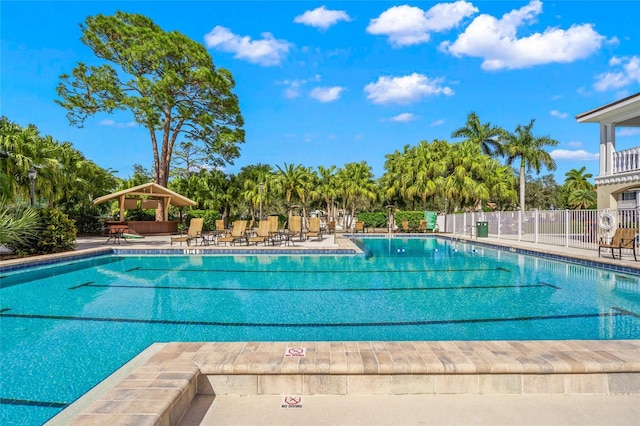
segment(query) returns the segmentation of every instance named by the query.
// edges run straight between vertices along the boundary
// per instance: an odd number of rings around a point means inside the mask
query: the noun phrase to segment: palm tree
[[[520,211],[525,212],[525,169],[529,170],[534,169],[538,174],[543,165],[550,171],[555,170],[556,166],[555,162],[551,156],[545,149],[547,147],[557,146],[559,142],[547,136],[537,137],[533,135],[531,130],[536,120],[532,119],[528,125],[518,125],[514,133],[504,132],[503,137],[505,142],[502,147],[504,155],[506,155],[508,165],[512,165],[516,160],[520,160],[519,170],[520,200]]]
[[[337,173],[337,180],[343,196],[345,207],[350,206],[351,210],[350,222],[355,218],[356,207],[359,201],[364,200],[375,200],[377,196],[375,184],[370,166],[364,161],[357,163],[346,163],[343,169],[339,169]],[[343,224],[347,228],[351,227],[351,222]]]
[[[306,168],[301,165],[296,165],[284,163],[283,167],[277,166],[276,178],[280,189],[284,195],[287,210],[287,214],[291,215],[293,208],[293,202],[296,197],[301,204],[303,209],[303,217],[306,216],[306,203],[308,197],[312,191],[313,173],[310,168]]]
[[[568,198],[568,203],[571,208],[576,209],[589,209],[597,204],[597,195],[595,191],[591,189],[576,189],[571,192]]]
[[[325,203],[327,213],[331,218],[335,217],[332,210],[333,208],[331,201],[335,199],[337,195],[336,178],[336,165],[331,165],[330,167],[326,168],[322,166],[318,166],[318,183],[316,187],[316,191]]]
[[[466,125],[452,132],[451,137],[455,138],[464,137],[466,140],[478,145],[481,147],[483,153],[491,156],[501,153],[500,136],[503,134],[504,130],[489,123],[481,123],[479,117],[475,112],[470,112],[467,117]]]
[[[590,173],[586,173],[586,166],[584,166],[579,169],[572,169],[565,173],[566,178],[563,186],[564,186],[567,191],[570,192],[581,189],[592,189],[593,185],[587,180],[594,176]]]

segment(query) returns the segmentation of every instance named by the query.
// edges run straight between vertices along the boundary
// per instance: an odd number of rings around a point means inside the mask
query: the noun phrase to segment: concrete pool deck
[[[579,341],[307,342],[166,343],[154,345],[53,419],[50,424],[94,425],[251,424],[541,424],[640,424],[640,340],[612,341]],[[473,242],[510,247],[640,270],[640,263],[625,253],[622,260],[598,257],[597,251],[484,238]],[[105,251],[114,247],[147,250],[170,248],[168,236],[135,240],[130,244],[104,245],[105,238],[79,238],[76,253]],[[355,246],[347,239],[330,236],[321,241],[297,243],[288,249],[301,250],[349,248]],[[246,245],[233,250],[246,250]]]

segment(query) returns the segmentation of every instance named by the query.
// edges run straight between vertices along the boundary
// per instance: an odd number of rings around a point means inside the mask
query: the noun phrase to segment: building
[[[623,127],[640,128],[640,92],[630,96],[575,116],[579,123],[599,123],[600,134],[599,141],[599,175],[595,179],[597,190],[597,206],[599,210],[607,208],[615,209],[630,208],[640,208],[640,146],[616,152],[616,142],[615,138],[616,130]]]

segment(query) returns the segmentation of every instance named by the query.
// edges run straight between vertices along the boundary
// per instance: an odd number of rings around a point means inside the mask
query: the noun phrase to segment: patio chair
[[[223,243],[229,243],[234,244],[239,241],[247,241],[245,231],[246,231],[247,221],[243,220],[238,220],[233,223],[231,233],[223,237],[218,238],[217,241],[218,244]]]
[[[628,249],[632,250],[634,256],[634,260],[637,260],[635,247],[636,245],[636,240],[637,230],[634,228],[617,228],[610,243],[608,243],[601,239],[598,249],[598,254],[600,258],[602,248],[610,248],[613,259],[615,259],[614,249],[618,249],[620,260],[621,258],[621,249]]]
[[[171,246],[175,242],[180,242],[180,246],[184,241],[190,246],[191,241],[195,239],[197,245],[197,238],[202,237],[202,233],[204,218],[192,218],[190,222],[188,230],[186,234],[182,234],[181,232],[181,236],[171,237]]]
[[[305,236],[308,238],[313,238],[322,239],[322,235],[321,224],[320,218],[316,217],[313,217],[309,219],[309,229]]]
[[[290,233],[295,236],[299,236],[301,242],[305,239],[305,234],[302,227],[302,220],[301,216],[289,216],[288,227]]]
[[[266,245],[268,241],[272,240],[272,235],[270,229],[271,225],[268,220],[263,220],[259,222],[257,231],[256,235],[248,237],[247,244],[249,245],[252,243],[259,244],[257,243],[262,242]]]
[[[406,233],[410,232],[409,220],[403,220],[401,224],[401,231]]]
[[[355,223],[355,227],[354,229],[355,233],[361,232],[364,233],[365,231],[365,226],[364,222],[360,221],[356,221]]]

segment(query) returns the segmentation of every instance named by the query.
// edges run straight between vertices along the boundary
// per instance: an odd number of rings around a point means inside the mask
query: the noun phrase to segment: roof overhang
[[[575,116],[578,123],[615,123],[616,127],[640,127],[640,92],[636,94]]]
[[[141,198],[161,200],[168,200],[168,204],[178,207],[195,206],[197,203],[160,185],[152,183],[145,184],[123,190],[97,198],[91,202],[95,205],[103,203],[112,200],[120,200],[123,198]]]

